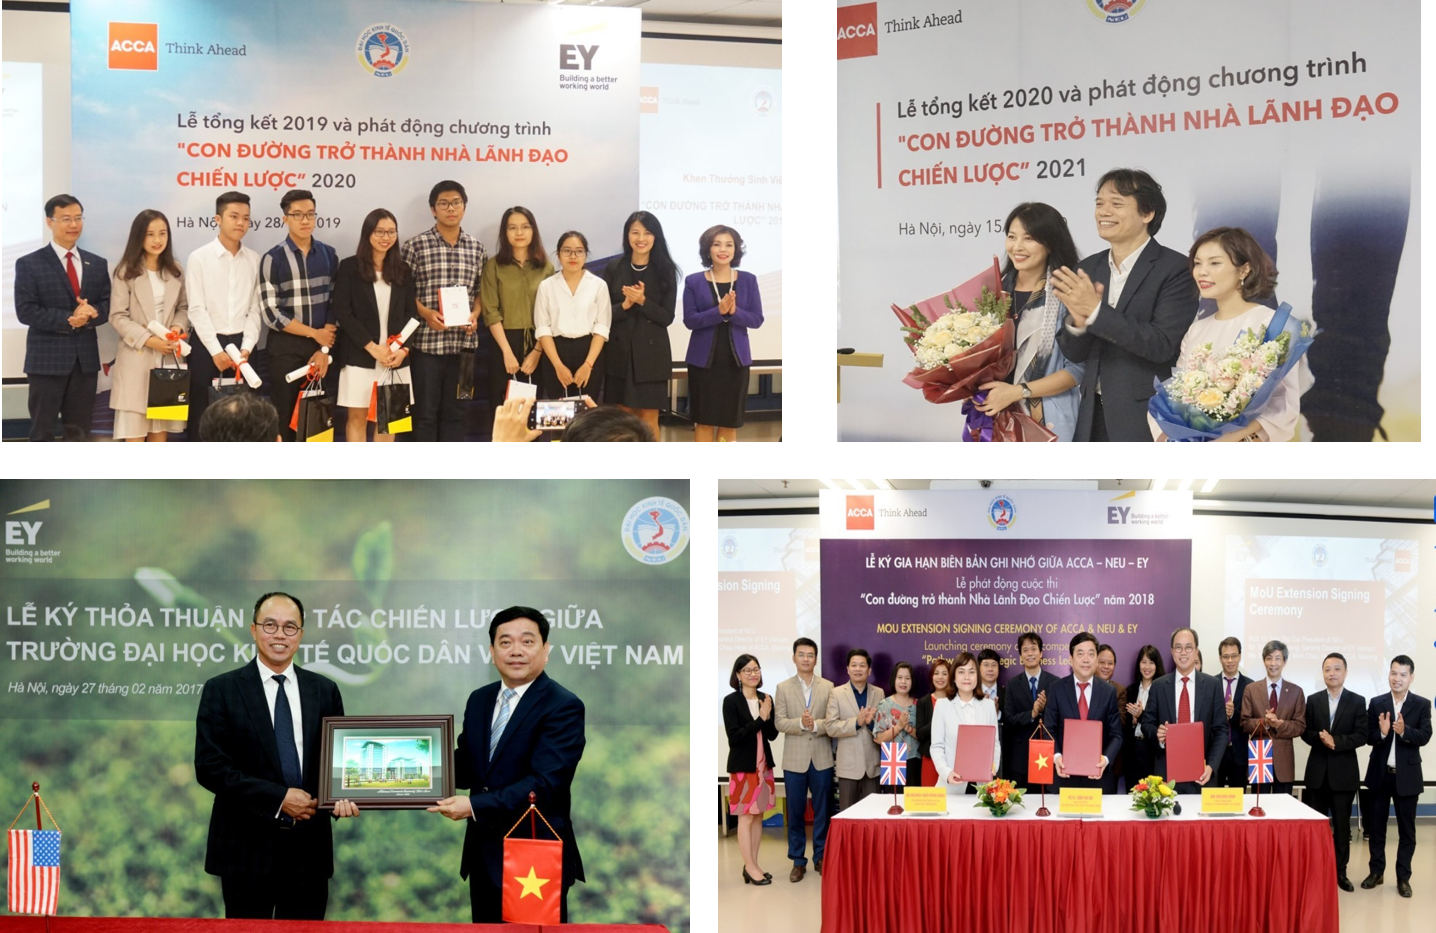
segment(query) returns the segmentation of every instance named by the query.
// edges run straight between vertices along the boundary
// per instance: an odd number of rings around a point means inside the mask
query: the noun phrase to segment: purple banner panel
[[[1171,633],[1191,622],[1191,540],[939,540],[830,538],[820,541],[823,675],[839,684],[847,679],[844,657],[850,648],[863,647],[873,656],[875,681],[887,691],[893,664],[905,660],[918,669],[915,695],[930,688],[923,672],[934,659],[992,648],[1002,656],[1004,683],[1017,662],[1017,637],[1028,629],[1038,632],[1045,645],[1043,666],[1061,677],[1068,673],[1068,643],[1078,632],[1089,631],[1118,654],[1114,679],[1123,684],[1134,682],[1137,650],[1150,642],[1168,659]]]

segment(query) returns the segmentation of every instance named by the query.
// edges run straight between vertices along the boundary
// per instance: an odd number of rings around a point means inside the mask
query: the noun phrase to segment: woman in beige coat
[[[120,340],[112,373],[111,406],[115,413],[114,440],[143,441],[165,441],[168,434],[185,430],[185,420],[152,420],[146,416],[150,370],[161,363],[173,367],[180,353],[180,342],[157,336],[148,328],[151,321],[158,322],[168,333],[184,335],[188,328],[187,305],[181,268],[173,257],[168,219],[157,210],[143,210],[133,221],[124,255],[116,267],[112,283],[110,320]]]

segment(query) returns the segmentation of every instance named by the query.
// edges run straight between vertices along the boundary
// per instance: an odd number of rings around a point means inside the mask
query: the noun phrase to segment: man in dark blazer
[[[515,605],[495,615],[490,626],[491,650],[501,679],[473,691],[468,700],[455,756],[456,787],[473,790],[470,795],[447,798],[429,810],[467,823],[459,875],[471,883],[472,921],[494,923],[502,921],[503,841],[506,833],[528,809],[530,792],[536,794],[536,805],[563,844],[560,921],[567,923],[569,886],[585,877],[571,821],[571,785],[585,745],[583,701],[543,673],[552,646],[546,641],[550,626],[540,610]],[[552,838],[539,820],[539,838]],[[554,890],[545,884],[545,895]]]
[[[1241,708],[1244,692],[1253,681],[1240,671],[1242,656],[1242,646],[1240,640],[1234,637],[1226,637],[1219,645],[1219,656],[1222,672],[1217,679],[1229,725],[1228,742],[1218,773],[1218,778],[1215,786],[1230,787],[1245,787],[1247,782],[1248,745],[1241,729]]]
[[[1018,651],[1022,669],[1014,674],[1005,685],[1002,712],[1004,774],[1020,787],[1028,785],[1028,742],[1044,712],[1058,678],[1042,668],[1043,642],[1035,631],[1027,631],[1018,637]]]
[[[221,878],[226,918],[323,920],[327,905],[328,881],[333,872],[330,817],[316,813],[322,717],[345,714],[338,686],[323,676],[294,667],[293,659],[303,635],[303,609],[298,599],[283,593],[270,593],[257,600],[251,631],[258,647],[256,662],[207,680],[201,695],[196,722],[195,770],[199,783],[214,794],[204,870]],[[358,816],[357,806],[342,799],[334,808],[333,817]]]
[[[1303,802],[1323,813],[1330,813],[1337,867],[1337,885],[1347,892],[1355,890],[1347,876],[1350,842],[1350,814],[1355,795],[1361,785],[1356,749],[1367,745],[1368,727],[1365,697],[1343,689],[1347,671],[1346,660],[1342,654],[1333,652],[1323,660],[1323,676],[1327,689],[1307,696],[1305,728],[1301,738],[1310,748],[1304,776],[1307,791]]]
[[[1179,354],[1181,340],[1197,314],[1199,295],[1187,257],[1154,241],[1167,209],[1161,186],[1145,171],[1121,168],[1109,171],[1098,181],[1095,211],[1098,235],[1111,247],[1084,259],[1075,271],[1064,267],[1053,272],[1053,287],[1071,316],[1056,336],[1067,359],[1085,364],[1081,404],[1074,441],[1152,441],[1145,413],[1157,380],[1168,379]]]
[[[1074,637],[1068,646],[1072,673],[1053,684],[1043,716],[1044,723],[1054,740],[1054,764],[1057,787],[1103,787],[1106,774],[1121,749],[1122,733],[1115,688],[1109,683],[1095,676],[1099,643],[1091,633],[1083,632]],[[1076,719],[1095,720],[1103,723],[1101,772],[1095,777],[1067,773],[1063,757],[1064,726],[1066,721]]]
[[[16,318],[28,328],[24,369],[29,382],[30,441],[53,441],[57,417],[62,422],[64,440],[86,440],[90,431],[100,363],[96,329],[108,321],[111,283],[105,259],[76,246],[83,229],[83,207],[75,197],[65,194],[53,197],[44,205],[53,243],[17,260],[14,280]]]
[[[1404,897],[1412,897],[1410,881],[1413,857],[1416,844],[1415,823],[1417,800],[1423,788],[1423,775],[1419,751],[1432,737],[1431,701],[1409,692],[1414,673],[1414,662],[1407,655],[1398,655],[1392,660],[1388,676],[1391,692],[1373,698],[1367,710],[1368,738],[1371,749],[1365,782],[1367,787],[1362,809],[1368,837],[1370,856],[1370,873],[1360,887],[1370,889],[1384,882],[1386,827],[1391,806],[1394,802],[1399,836],[1396,864],[1398,892]]]
[[[1186,722],[1200,722],[1205,726],[1206,750],[1204,773],[1197,781],[1177,782],[1176,789],[1179,794],[1196,794],[1213,779],[1224,755],[1229,735],[1229,727],[1217,678],[1196,671],[1197,637],[1193,629],[1185,627],[1174,632],[1171,641],[1171,652],[1175,669],[1154,682],[1149,691],[1149,702],[1141,717],[1142,732],[1155,743],[1154,756],[1156,773],[1165,776],[1167,772],[1165,740],[1167,724]],[[1186,703],[1181,702],[1185,693]]]

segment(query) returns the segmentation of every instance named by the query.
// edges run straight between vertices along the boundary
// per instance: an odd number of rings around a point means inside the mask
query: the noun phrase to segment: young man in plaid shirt
[[[462,184],[447,179],[433,186],[428,200],[437,224],[403,244],[402,256],[415,275],[417,311],[427,326],[421,326],[408,341],[412,351],[412,373],[415,401],[412,439],[416,441],[461,441],[464,435],[464,408],[457,396],[461,356],[476,352],[479,311],[479,279],[487,255],[481,242],[460,229],[468,198]],[[467,327],[445,327],[439,305],[439,288],[466,286],[472,307]]]

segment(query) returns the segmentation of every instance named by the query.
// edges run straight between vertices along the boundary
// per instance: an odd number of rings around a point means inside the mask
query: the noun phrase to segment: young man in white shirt
[[[226,373],[231,377],[238,375],[238,364],[247,360],[259,341],[261,321],[258,287],[260,255],[240,243],[250,228],[250,198],[241,192],[228,191],[216,198],[217,238],[192,252],[185,263],[185,284],[189,318],[198,345],[189,358],[192,385],[186,439],[197,442],[200,438],[199,425],[210,400],[211,380]],[[240,352],[240,360],[233,360],[225,348],[232,343]]]

